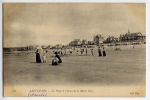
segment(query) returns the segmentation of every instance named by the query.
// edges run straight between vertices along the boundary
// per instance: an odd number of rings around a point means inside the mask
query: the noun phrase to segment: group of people
[[[99,56],[104,56],[105,57],[106,56],[106,52],[103,46],[103,50],[101,50],[101,47],[98,47],[98,52]]]
[[[48,51],[45,49],[45,50],[40,47],[38,47],[35,53],[36,53],[36,63],[46,63],[46,56]],[[65,52],[62,52],[62,48],[59,52],[59,50],[55,51],[52,52],[56,55],[52,58],[52,65],[57,65],[61,63],[62,63],[62,59],[61,59],[60,55],[65,55],[66,53],[66,49]],[[73,51],[73,49],[71,50],[69,50],[70,55],[71,54],[75,51],[78,53],[81,53],[81,55],[86,54],[87,56],[88,52],[88,48],[87,47],[83,48],[80,48],[80,52],[79,50],[75,50],[75,47]],[[106,56],[106,52],[104,47],[100,46],[99,45],[97,50],[98,52],[98,56],[101,57],[101,56],[105,57]],[[94,56],[94,50],[95,49],[91,48],[90,47],[91,55]]]
[[[53,59],[52,60],[52,65],[57,65],[61,63],[62,63],[62,61],[60,57],[56,51],[55,54],[55,55]]]
[[[48,51],[46,50],[44,50],[40,47],[39,46],[36,50],[35,55],[36,53],[36,63],[46,63],[46,55]],[[53,59],[52,60],[52,65],[59,65],[57,64],[62,63],[62,61],[60,57],[57,52],[54,52],[55,55]]]
[[[95,52],[94,48],[90,48],[84,47],[86,48],[80,48],[80,50],[76,50],[77,53],[79,55],[90,55],[94,56],[94,50]],[[98,56],[104,56],[105,57],[106,56],[106,52],[104,47],[102,46],[98,46],[97,50],[95,51],[98,51]],[[71,51],[70,55],[73,51],[75,51],[75,50]],[[89,51],[90,49],[90,53]]]
[[[46,61],[46,55],[47,51],[45,51],[40,47],[38,47],[35,53],[36,55],[36,63],[45,63]]]

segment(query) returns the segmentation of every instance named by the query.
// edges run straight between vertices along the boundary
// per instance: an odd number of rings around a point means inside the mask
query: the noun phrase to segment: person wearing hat
[[[52,61],[52,65],[59,65],[57,64],[62,63],[62,61],[60,57],[57,52],[55,52],[55,56],[53,60]]]
[[[39,50],[38,47],[35,53],[36,55],[36,63],[41,63],[42,62],[41,59]]]

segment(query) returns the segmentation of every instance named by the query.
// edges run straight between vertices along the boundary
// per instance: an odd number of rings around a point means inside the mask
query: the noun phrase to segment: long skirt
[[[104,50],[103,52],[103,56],[106,56],[106,52]]]
[[[41,63],[41,61],[40,54],[38,53],[36,53],[36,63]]]
[[[102,54],[99,50],[98,54],[99,52],[99,56],[102,56]]]

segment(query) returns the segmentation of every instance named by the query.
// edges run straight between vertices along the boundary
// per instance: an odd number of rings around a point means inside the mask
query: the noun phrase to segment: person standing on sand
[[[92,56],[94,55],[93,52],[93,48],[91,48],[91,52]]]
[[[106,56],[106,52],[103,46],[103,56]]]
[[[68,54],[66,52],[66,48],[64,48],[64,55]]]
[[[86,54],[87,56],[87,46],[85,50]]]
[[[83,54],[83,50],[82,47],[80,48],[81,56]]]
[[[43,61],[43,49],[40,45],[39,50],[39,52],[41,60],[42,63]]]
[[[77,48],[76,54],[78,55],[78,51],[79,52]]]
[[[36,53],[36,63],[41,63],[42,62],[41,59],[40,55],[39,48],[38,48],[35,53]]]
[[[98,50],[99,57],[100,56],[102,56],[101,49],[99,45]]]
[[[47,50],[44,50],[43,53],[43,63],[46,63],[46,58]]]
[[[135,48],[134,44],[133,43],[133,48]]]

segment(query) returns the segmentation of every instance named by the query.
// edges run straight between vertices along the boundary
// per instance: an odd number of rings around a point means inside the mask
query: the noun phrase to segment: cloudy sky
[[[92,40],[92,37],[96,34],[101,34],[105,37],[113,35],[118,37],[120,33],[121,34],[126,33],[130,28],[130,32],[140,32],[144,34],[145,36],[146,28],[146,13],[145,4],[108,4],[96,3],[98,4],[83,3],[69,4],[71,3],[66,4],[64,3],[57,4],[53,3],[33,4],[32,3],[28,4],[29,3],[23,4],[14,4],[6,3],[8,4],[3,4],[3,11],[4,37],[4,47],[26,46],[29,45],[42,45],[42,44],[46,45],[51,44],[49,45],[61,44],[59,43],[66,44],[68,43],[72,40],[78,38],[83,39]]]

